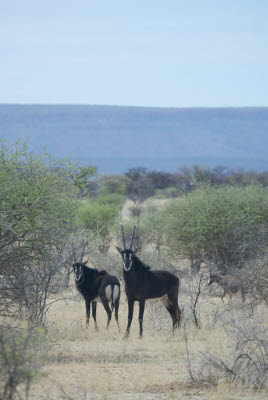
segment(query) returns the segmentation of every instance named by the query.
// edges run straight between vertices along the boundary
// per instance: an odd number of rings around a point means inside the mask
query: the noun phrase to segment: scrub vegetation
[[[267,173],[233,171],[222,167],[211,169],[198,166],[181,168],[175,175],[140,167],[129,170],[123,175],[99,175],[95,167],[81,167],[66,160],[56,160],[45,153],[37,156],[29,151],[26,144],[18,141],[13,145],[0,144],[0,256],[0,399],[155,399],[199,397],[209,399],[266,398],[268,371],[268,276],[267,253],[268,211]],[[134,311],[133,325],[129,339],[124,341],[113,319],[107,331],[105,309],[98,303],[98,332],[90,318],[89,328],[85,327],[85,306],[76,289],[71,266],[82,252],[90,267],[106,270],[120,279],[122,291],[119,312],[119,322],[124,332],[127,322],[127,305],[122,272],[122,262],[114,247],[121,244],[120,220],[124,222],[126,241],[130,241],[134,225],[137,226],[134,247],[141,260],[154,269],[163,269],[173,273],[180,278],[179,306],[182,311],[182,322],[179,331],[172,336],[170,316],[159,302],[146,303],[143,340],[138,339],[138,311]],[[220,274],[239,281],[245,289],[245,301],[235,293],[227,293],[222,302],[222,287],[216,283],[208,285],[210,274]]]

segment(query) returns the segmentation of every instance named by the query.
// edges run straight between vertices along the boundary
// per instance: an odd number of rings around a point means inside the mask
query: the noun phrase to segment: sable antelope
[[[128,301],[128,323],[125,335],[125,339],[129,336],[131,323],[133,318],[134,302],[139,301],[139,314],[140,336],[142,338],[143,330],[142,326],[145,303],[146,299],[160,299],[163,303],[170,314],[173,322],[173,331],[179,327],[181,312],[178,306],[178,301],[179,281],[178,277],[171,273],[166,271],[160,270],[151,271],[149,266],[147,266],[135,255],[136,251],[132,249],[136,227],[134,227],[129,248],[126,248],[123,225],[121,225],[123,249],[116,246],[117,251],[121,254],[123,261],[123,272],[125,283],[125,289]]]
[[[96,319],[96,314],[97,302],[101,302],[103,305],[108,317],[107,326],[108,329],[110,323],[113,309],[115,309],[115,318],[120,332],[120,328],[118,320],[118,313],[120,297],[120,284],[117,278],[109,274],[104,270],[100,271],[86,266],[86,263],[80,263],[82,262],[73,264],[73,269],[75,276],[75,281],[76,287],[85,299],[86,309],[86,327],[89,323],[90,313],[90,303],[92,303],[92,313],[95,324],[95,329],[98,330]],[[111,310],[109,304],[109,303],[111,303]]]
[[[233,293],[238,293],[240,290],[243,303],[245,300],[245,288],[242,282],[239,282],[238,279],[230,275],[227,275],[223,276],[219,274],[210,274],[209,280],[208,281],[208,285],[210,285],[215,282],[219,284],[223,289],[224,291],[222,296],[221,297],[222,301],[227,292],[230,296],[231,299]]]

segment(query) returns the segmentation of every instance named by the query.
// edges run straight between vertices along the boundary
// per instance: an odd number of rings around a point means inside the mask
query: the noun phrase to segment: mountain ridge
[[[268,145],[268,107],[237,107],[211,108],[204,107],[184,108],[170,108],[123,106],[79,105],[41,105],[0,104],[0,138],[12,143],[19,137],[23,139],[29,138],[29,147],[36,152],[41,152],[44,145],[49,153],[57,157],[66,157],[78,160],[85,164],[94,164],[104,162],[105,166],[98,165],[106,173],[123,173],[129,164],[133,165],[139,161],[144,161],[144,165],[151,169],[157,169],[157,160],[168,161],[174,159],[174,167],[165,168],[171,170],[185,164],[199,163],[207,166],[224,165],[235,168],[266,170],[268,166],[266,150]],[[117,164],[116,171],[113,166],[115,159]],[[123,162],[120,168],[120,158]]]

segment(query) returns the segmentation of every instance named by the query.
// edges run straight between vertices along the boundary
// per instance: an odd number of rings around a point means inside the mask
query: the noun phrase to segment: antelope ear
[[[85,265],[89,262],[88,261],[87,259],[86,261],[81,264]]]
[[[121,248],[117,246],[115,246],[115,247],[120,254],[122,255],[123,252]]]

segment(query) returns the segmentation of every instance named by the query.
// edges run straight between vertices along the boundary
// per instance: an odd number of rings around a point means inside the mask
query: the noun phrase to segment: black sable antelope
[[[86,324],[88,327],[90,315],[90,305],[92,302],[92,313],[95,324],[95,329],[97,330],[96,314],[97,302],[101,302],[106,310],[108,318],[107,325],[107,329],[110,323],[113,309],[115,309],[115,318],[120,332],[120,328],[118,320],[118,313],[120,297],[120,284],[117,278],[109,274],[104,270],[100,271],[86,266],[86,263],[79,262],[72,265],[75,276],[76,287],[85,299],[86,309]],[[111,303],[111,310],[109,304],[109,303]]]
[[[136,226],[133,230],[131,242],[129,248],[126,248],[123,226],[121,223],[123,250],[119,247],[115,247],[121,255],[123,260],[123,272],[125,283],[125,289],[128,301],[128,323],[125,335],[125,339],[129,336],[130,328],[133,316],[134,304],[135,300],[139,302],[139,313],[140,337],[142,337],[143,331],[142,325],[145,303],[146,299],[161,299],[161,300],[170,314],[173,322],[173,331],[179,327],[181,313],[178,304],[179,278],[171,273],[166,271],[160,270],[151,271],[149,267],[144,264],[135,254],[135,252],[132,248]]]
[[[224,291],[222,296],[221,297],[222,301],[227,292],[228,293],[231,299],[233,293],[237,293],[240,291],[243,302],[245,302],[245,288],[243,283],[236,278],[230,275],[227,275],[223,276],[219,274],[210,274],[209,281],[208,279],[208,284],[210,285],[215,282],[219,284],[223,289]]]

